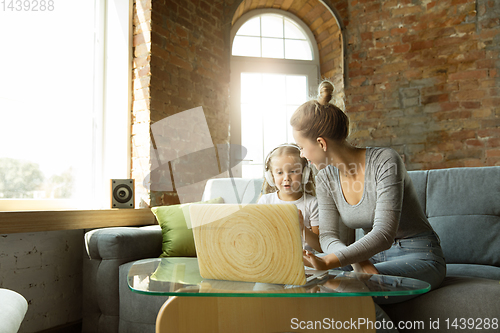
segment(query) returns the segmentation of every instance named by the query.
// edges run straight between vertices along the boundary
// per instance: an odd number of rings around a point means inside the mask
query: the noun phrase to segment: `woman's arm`
[[[325,256],[319,257],[305,250],[304,249],[303,258],[304,262],[306,266],[312,267],[319,270],[325,270],[337,268],[342,267],[340,262],[338,258],[335,254],[329,254]],[[379,272],[376,268],[370,261],[367,260],[362,262],[352,264],[354,271],[355,272],[371,274],[379,274]]]

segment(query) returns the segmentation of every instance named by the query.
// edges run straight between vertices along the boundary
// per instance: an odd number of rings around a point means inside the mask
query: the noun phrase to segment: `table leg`
[[[375,308],[371,297],[227,297],[190,297],[171,297],[161,308],[157,318],[156,327],[156,333],[162,333],[173,332],[177,333],[208,332],[230,333],[237,332],[247,333],[266,332],[301,332],[342,331],[375,332]]]

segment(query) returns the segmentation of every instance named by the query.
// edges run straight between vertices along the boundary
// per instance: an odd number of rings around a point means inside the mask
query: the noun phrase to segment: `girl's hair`
[[[342,141],[346,139],[349,133],[349,120],[346,114],[339,108],[330,102],[334,89],[333,85],[329,81],[325,80],[318,86],[318,99],[309,101],[301,105],[294,113],[291,118],[290,123],[293,128],[301,133],[305,137],[314,140],[319,137],[326,138],[337,141]]]
[[[265,172],[269,171],[272,172],[272,158],[280,156],[291,156],[295,157],[297,161],[301,163],[303,173],[305,166],[312,168],[311,166],[308,166],[308,162],[306,158],[300,157],[300,148],[295,144],[284,144],[279,146],[270,152],[267,157],[265,163]],[[301,184],[306,193],[315,196],[315,186],[314,175],[313,170],[310,171],[306,185]],[[277,191],[277,186],[271,186],[264,176],[264,181],[262,187],[262,194],[272,193]]]

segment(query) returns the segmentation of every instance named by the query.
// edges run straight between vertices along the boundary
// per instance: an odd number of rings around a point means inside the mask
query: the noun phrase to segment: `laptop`
[[[293,204],[191,204],[190,208],[190,222],[192,227],[198,262],[201,277],[206,279],[296,285],[305,285],[312,281],[327,275],[328,271],[307,270],[307,277],[302,257],[302,244],[297,207]]]

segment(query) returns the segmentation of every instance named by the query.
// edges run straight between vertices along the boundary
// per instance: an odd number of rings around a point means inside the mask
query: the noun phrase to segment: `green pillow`
[[[196,285],[202,282],[204,280],[200,275],[198,265],[196,258],[163,258],[154,273],[150,277],[151,281],[168,282],[182,283]]]
[[[189,206],[193,203],[186,203],[188,204],[183,204],[167,206],[160,206],[151,208],[152,211],[162,229],[162,253],[159,257],[195,257],[196,253],[192,230],[186,226],[188,222],[190,226],[189,215]],[[224,203],[224,199],[220,197],[203,202],[196,202],[199,203]],[[186,223],[185,215],[189,219]]]

